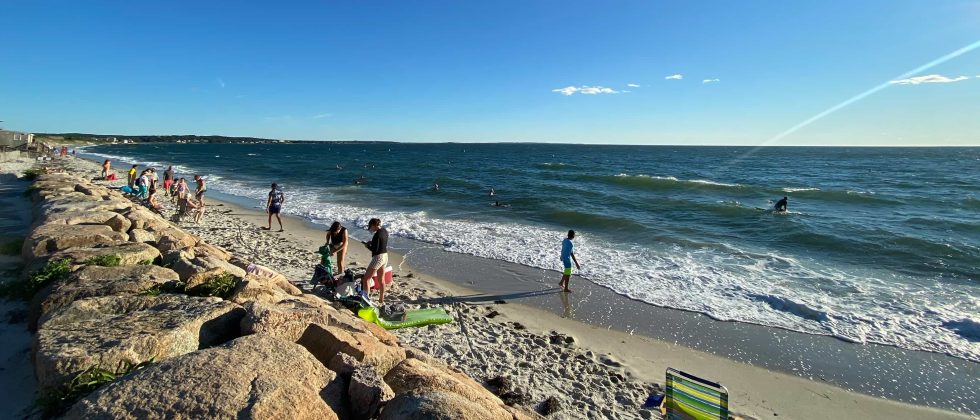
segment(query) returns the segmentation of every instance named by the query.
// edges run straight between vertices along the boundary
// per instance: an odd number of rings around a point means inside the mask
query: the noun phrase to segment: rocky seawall
[[[426,418],[515,419],[538,418],[538,414],[510,406],[467,375],[413,347],[402,344],[396,336],[290,284],[282,275],[257,276],[244,271],[251,261],[193,235],[116,191],[69,173],[40,174],[30,191],[34,222],[22,248],[25,287],[32,296],[28,321],[34,333],[33,368],[43,393],[48,416],[71,418],[308,418],[363,419]]]

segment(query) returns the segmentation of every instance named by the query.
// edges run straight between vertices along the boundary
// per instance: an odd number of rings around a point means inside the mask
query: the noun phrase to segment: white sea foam
[[[858,343],[872,342],[943,353],[980,362],[980,348],[974,340],[980,327],[975,313],[980,301],[966,285],[947,284],[937,287],[896,278],[894,273],[855,267],[829,267],[816,262],[767,252],[726,245],[715,248],[680,248],[653,249],[635,244],[611,243],[583,234],[576,239],[576,252],[583,264],[582,276],[621,294],[659,306],[701,312],[717,320],[747,322],[815,334],[827,335]],[[400,212],[332,203],[331,194],[342,189],[308,189],[306,194],[292,194],[284,211],[323,224],[338,220],[363,229],[371,217],[381,217],[391,234],[439,245],[445,250],[548,269],[559,270],[558,247],[565,232],[517,223],[494,223],[477,220],[433,217],[425,212]],[[265,185],[252,185],[208,174],[210,189],[254,200],[256,208],[261,206],[267,192]],[[368,237],[365,232],[354,232],[354,236]],[[140,160],[115,156],[120,160]],[[188,173],[195,168],[182,168]]]
[[[791,192],[789,193],[796,192],[816,191],[820,191],[820,189],[818,188],[813,188],[805,187],[797,188],[788,187],[781,189],[785,192]]]

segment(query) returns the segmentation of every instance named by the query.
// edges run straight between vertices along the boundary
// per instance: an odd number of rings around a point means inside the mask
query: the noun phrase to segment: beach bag
[[[358,296],[357,286],[353,281],[342,283],[335,288],[337,295],[341,298],[346,298],[356,296]]]

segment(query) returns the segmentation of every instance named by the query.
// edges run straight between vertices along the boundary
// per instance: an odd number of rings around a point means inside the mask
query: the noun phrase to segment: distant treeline
[[[73,133],[35,133],[35,136],[57,140],[91,142],[99,143],[116,141],[121,143],[126,140],[138,143],[175,143],[179,141],[195,143],[333,143],[337,144],[352,143],[393,143],[384,141],[328,141],[306,140],[282,140],[251,137],[235,137],[211,135],[207,136],[191,135],[128,135]]]
[[[138,142],[176,142],[179,140],[184,141],[218,143],[259,143],[280,142],[280,140],[250,137],[207,136],[189,135],[128,135],[106,134],[68,133],[38,133],[37,136],[54,137],[58,137],[68,140],[101,142],[110,141],[114,138],[119,141],[128,140]]]

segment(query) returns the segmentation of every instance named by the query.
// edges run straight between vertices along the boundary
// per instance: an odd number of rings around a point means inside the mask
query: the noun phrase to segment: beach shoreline
[[[562,317],[554,312],[523,304],[493,304],[494,293],[486,293],[430,274],[413,266],[411,262],[404,264],[401,256],[394,256],[391,263],[400,277],[397,281],[425,287],[413,297],[458,303],[482,313],[468,318],[466,323],[484,334],[483,348],[491,347],[501,339],[493,330],[512,328],[515,322],[541,337],[547,337],[555,332],[574,338],[577,347],[596,354],[606,355],[637,380],[647,383],[661,383],[665,366],[717,373],[704,375],[727,385],[732,393],[732,407],[735,412],[762,418],[777,416],[796,418],[885,418],[960,417],[956,413],[867,396],[822,383],[753,366],[664,341],[591,325]],[[244,231],[258,239],[254,251],[256,260],[278,270],[291,279],[309,278],[313,249],[322,242],[322,228],[298,217],[285,216],[287,231],[282,234],[257,230],[257,226],[265,224],[266,215],[260,211],[209,197],[210,207],[201,226],[185,225],[188,230],[216,244],[248,254],[233,240]],[[420,347],[477,377],[481,376],[475,356],[462,350],[433,351],[445,346]],[[458,333],[450,329],[419,329],[400,333],[401,337],[418,342],[446,343],[456,341]],[[310,251],[309,258],[277,255],[276,244],[285,244]],[[349,260],[364,264],[367,260],[365,250],[352,241]],[[238,219],[236,228],[215,228],[213,218]],[[482,315],[498,312],[492,320]],[[472,346],[460,342],[457,347]]]

